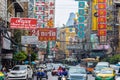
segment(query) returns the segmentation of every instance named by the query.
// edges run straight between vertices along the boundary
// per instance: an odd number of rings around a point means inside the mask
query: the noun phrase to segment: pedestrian
[[[5,66],[3,66],[2,71],[4,74],[5,75],[7,75],[7,70]]]

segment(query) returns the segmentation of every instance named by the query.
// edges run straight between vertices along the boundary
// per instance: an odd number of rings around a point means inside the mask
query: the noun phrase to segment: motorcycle
[[[39,70],[38,70],[36,74],[37,78],[37,80],[42,80],[42,78],[44,78],[48,79],[47,71],[41,69]]]
[[[58,80],[67,80],[67,76],[68,72],[66,71],[58,71]]]

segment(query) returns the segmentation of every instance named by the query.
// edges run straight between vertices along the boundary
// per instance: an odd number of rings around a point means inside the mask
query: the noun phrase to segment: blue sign
[[[79,3],[79,8],[84,8],[85,6],[85,2],[81,1]]]
[[[85,29],[85,25],[83,24],[78,24],[78,30],[80,31],[84,31]]]
[[[77,36],[78,34],[78,37],[82,39],[83,37],[84,39],[85,35],[84,31],[78,31]]]
[[[84,23],[85,20],[85,16],[80,16],[78,19],[79,23]]]
[[[78,12],[79,15],[82,16],[80,15],[84,16],[85,12],[84,9],[79,9]]]

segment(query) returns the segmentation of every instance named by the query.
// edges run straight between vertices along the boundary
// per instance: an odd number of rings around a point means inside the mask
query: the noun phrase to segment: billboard
[[[55,41],[56,39],[57,33],[57,29],[55,28],[38,28],[34,30],[32,30],[30,31],[30,35],[33,36],[38,36],[38,40],[41,41]]]
[[[36,28],[37,20],[38,19],[30,18],[11,18],[10,21],[10,28],[15,29],[32,29]]]

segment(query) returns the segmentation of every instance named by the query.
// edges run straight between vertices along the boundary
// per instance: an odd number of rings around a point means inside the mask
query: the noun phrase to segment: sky
[[[72,12],[76,13],[78,10],[78,2],[74,0],[56,0],[55,5],[55,27],[63,27],[63,24],[66,24],[69,17],[69,14]]]

